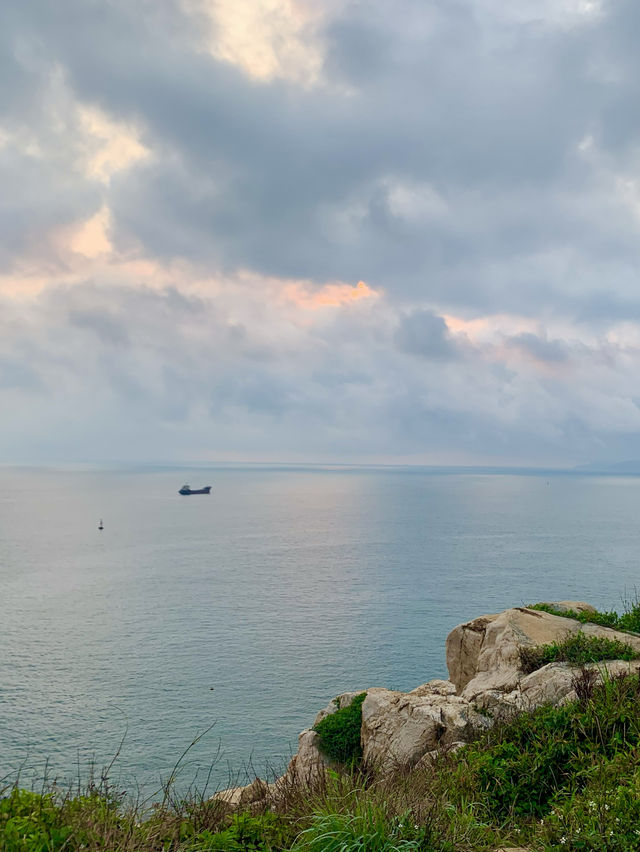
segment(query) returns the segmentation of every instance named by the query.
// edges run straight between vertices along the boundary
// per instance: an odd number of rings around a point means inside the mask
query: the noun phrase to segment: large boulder
[[[446,643],[446,657],[451,681],[455,684],[457,693],[469,701],[475,702],[483,693],[508,693],[516,689],[525,676],[521,669],[519,651],[520,647],[540,645],[562,640],[572,633],[582,631],[588,635],[601,636],[626,642],[640,652],[640,637],[592,624],[583,624],[573,619],[523,607],[516,607],[495,615],[487,615],[458,626],[448,635]],[[577,602],[561,602],[569,608],[588,605]]]
[[[285,783],[300,787],[312,788],[318,784],[324,776],[327,768],[331,765],[330,759],[319,750],[319,735],[313,729],[308,729],[301,732],[298,739],[298,749],[288,766],[284,778]]]
[[[425,755],[437,749],[446,748],[467,740],[476,732],[487,728],[491,723],[487,717],[474,709],[469,702],[454,694],[454,686],[448,682],[438,681],[433,685],[427,684],[409,693],[404,693],[378,688],[370,689],[362,705],[362,725],[361,734],[364,762],[368,765],[384,771],[415,766]]]

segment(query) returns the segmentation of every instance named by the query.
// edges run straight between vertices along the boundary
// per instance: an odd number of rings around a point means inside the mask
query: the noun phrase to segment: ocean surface
[[[297,735],[338,692],[376,685],[405,690],[445,674],[444,639],[456,624],[481,614],[539,600],[580,599],[605,608],[619,608],[640,583],[640,478],[572,474],[433,471],[419,468],[224,467],[204,469],[0,469],[0,779],[20,773],[24,784],[39,777],[86,778],[92,764],[98,770],[116,756],[110,775],[125,788],[152,794],[194,738],[208,730],[181,761],[177,783],[222,786],[250,771],[280,770],[296,748]],[[193,487],[212,484],[211,496],[181,497],[176,493],[185,480]]]

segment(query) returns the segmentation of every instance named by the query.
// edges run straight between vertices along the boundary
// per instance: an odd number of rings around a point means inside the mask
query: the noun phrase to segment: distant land
[[[587,464],[576,466],[573,470],[588,473],[636,474],[640,474],[640,460],[630,460],[615,463],[609,462],[594,462]]]

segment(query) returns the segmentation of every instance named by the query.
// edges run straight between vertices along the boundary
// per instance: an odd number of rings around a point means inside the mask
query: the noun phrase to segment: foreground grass
[[[640,847],[640,683],[637,675],[615,677],[597,686],[593,673],[584,668],[574,679],[578,701],[559,707],[546,706],[502,722],[456,754],[443,754],[433,765],[383,779],[358,767],[332,773],[314,789],[291,789],[256,811],[232,814],[219,803],[196,796],[173,801],[169,790],[163,802],[145,811],[109,790],[105,783],[78,796],[53,788],[40,793],[12,787],[0,792],[0,851],[8,852],[75,852],[81,850],[117,850],[121,852],[392,852],[465,852],[520,845],[536,850],[592,850],[596,852],[636,852]]]

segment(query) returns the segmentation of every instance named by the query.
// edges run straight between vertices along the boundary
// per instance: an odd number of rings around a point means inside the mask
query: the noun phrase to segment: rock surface
[[[286,782],[296,786],[313,787],[323,776],[327,767],[331,766],[331,761],[319,750],[319,736],[313,729],[308,729],[301,732],[298,739],[298,750],[288,765],[284,778]]]
[[[250,785],[232,787],[225,790],[220,791],[213,796],[212,800],[220,802],[231,810],[237,809],[241,807],[246,807],[264,800],[268,795],[270,791],[270,785],[258,777]]]
[[[429,752],[469,739],[474,731],[486,729],[490,723],[486,716],[481,715],[466,700],[453,694],[453,684],[443,688],[443,681],[437,681],[436,685],[426,684],[410,693],[405,693],[377,688],[369,690],[362,706],[362,733],[363,759],[367,765],[386,771],[401,767],[410,768]]]

